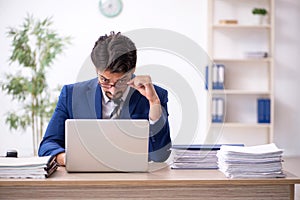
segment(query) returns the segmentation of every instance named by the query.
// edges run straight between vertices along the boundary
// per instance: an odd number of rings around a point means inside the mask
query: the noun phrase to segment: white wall
[[[287,153],[290,155],[300,155],[300,147],[299,143],[300,139],[300,108],[299,104],[300,100],[300,69],[299,65],[300,47],[300,39],[299,35],[300,31],[300,25],[299,21],[300,17],[300,1],[296,0],[276,0],[276,21],[275,34],[276,39],[275,54],[275,101],[275,141],[281,148],[285,148]]]
[[[82,65],[98,36],[104,33],[108,33],[112,30],[124,32],[141,28],[162,28],[172,30],[187,36],[205,48],[206,44],[206,0],[153,0],[149,1],[143,0],[123,0],[124,6],[123,12],[117,18],[109,19],[102,16],[98,10],[98,0],[91,0],[87,1],[81,0],[74,1],[68,0],[0,0],[0,78],[3,79],[3,74],[8,71],[8,60],[10,53],[10,41],[5,34],[8,26],[16,26],[20,24],[28,12],[39,18],[53,16],[54,26],[60,34],[73,36],[73,45],[67,49],[65,54],[59,57],[53,66],[53,70],[49,74],[49,85],[65,84],[74,82]],[[300,155],[300,135],[299,131],[300,123],[300,108],[298,104],[300,100],[299,88],[300,82],[300,70],[297,58],[300,54],[300,23],[296,20],[300,19],[300,2],[296,0],[276,0],[276,36],[275,59],[275,141],[278,146],[285,149],[285,155]],[[29,133],[15,132],[10,132],[4,121],[4,113],[16,106],[10,102],[10,98],[0,92],[0,155],[5,154],[6,149],[13,148],[19,149],[21,155],[31,155],[31,138]]]
[[[91,0],[87,1],[81,0],[74,1],[68,0],[27,0],[23,1],[15,0],[0,0],[0,41],[1,45],[0,64],[0,74],[1,80],[4,76],[4,72],[8,72],[8,59],[10,55],[10,41],[5,34],[8,26],[14,27],[20,24],[28,12],[36,17],[43,18],[53,15],[54,27],[60,35],[71,35],[73,39],[72,44],[66,51],[64,55],[59,56],[48,75],[50,86],[62,85],[75,82],[81,67],[89,54],[95,42],[101,34],[109,34],[111,30],[125,32],[143,28],[158,28],[171,30],[186,36],[205,48],[206,42],[206,1],[192,0],[186,2],[179,0],[153,0],[149,1],[143,0],[123,0],[124,7],[122,13],[118,17],[111,19],[105,17],[101,15],[98,9],[98,4],[99,0]],[[14,148],[18,149],[21,155],[30,155],[32,151],[31,143],[30,130],[25,133],[21,131],[9,131],[8,126],[4,122],[4,114],[9,110],[17,106],[9,101],[11,98],[0,92],[0,102],[2,106],[0,113],[1,118],[0,123],[0,155],[3,155],[7,149]],[[172,54],[164,55],[166,52],[159,53],[152,51],[148,52],[142,51],[140,55],[138,51],[138,65],[161,64],[171,66],[180,65],[182,69],[189,64]],[[180,108],[176,107],[177,101],[171,101],[177,98],[171,92],[169,109],[173,132],[177,131],[180,120]],[[205,119],[201,119],[201,123],[205,125]],[[205,117],[205,112],[202,112],[202,118]],[[200,89],[194,86],[195,91]],[[201,90],[197,95],[201,95]],[[206,128],[202,126],[202,131]]]

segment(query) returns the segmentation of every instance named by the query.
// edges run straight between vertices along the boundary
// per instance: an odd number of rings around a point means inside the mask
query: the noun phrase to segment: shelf
[[[271,128],[271,125],[267,123],[263,124],[264,123],[259,124],[261,123],[247,123],[235,122],[237,123],[231,122],[227,122],[223,123],[211,123],[211,127],[216,127],[216,128],[220,127],[225,128]]]
[[[269,24],[265,25],[247,25],[231,24],[215,24],[217,25],[213,25],[212,28],[217,29],[269,29],[272,27]]]
[[[225,95],[223,94],[234,95],[269,95],[272,93],[269,91],[251,91],[247,90],[249,91],[243,90],[211,90],[211,94],[220,94]]]
[[[266,63],[271,62],[271,58],[269,57],[267,58],[255,58],[257,59],[251,58],[213,58],[213,61],[216,62],[262,62]]]
[[[265,143],[272,142],[274,138],[273,134],[274,130],[274,60],[274,10],[275,0],[267,0],[263,1],[259,0],[245,0],[241,1],[237,0],[232,1],[228,0],[208,0],[208,7],[209,12],[208,19],[208,53],[212,63],[207,67],[206,76],[208,86],[207,95],[207,113],[209,133],[210,140],[217,140],[220,142],[236,141],[247,144],[256,143]],[[253,16],[251,10],[255,7],[260,7],[268,9],[268,17],[260,25],[257,18]],[[258,109],[258,98],[265,98],[270,100],[270,106]],[[265,112],[264,118],[270,119],[271,123],[257,123],[258,113]],[[236,20],[237,24],[222,24],[220,20]],[[220,119],[224,119],[225,123],[211,123]],[[215,86],[219,87],[224,85],[224,89],[211,89]]]

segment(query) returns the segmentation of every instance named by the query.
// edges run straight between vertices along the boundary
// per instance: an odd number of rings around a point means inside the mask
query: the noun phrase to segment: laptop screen
[[[91,172],[114,171],[134,172],[143,171],[147,171],[148,165],[148,152],[149,130],[149,122],[146,120],[137,120],[127,119],[117,120],[95,119],[68,119],[65,124],[66,128],[66,169],[70,172]]]

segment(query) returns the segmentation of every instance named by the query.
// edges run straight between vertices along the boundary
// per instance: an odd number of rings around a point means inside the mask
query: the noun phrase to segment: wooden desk
[[[0,199],[149,199],[203,199],[207,200],[214,199],[256,199],[289,200],[294,199],[294,184],[300,184],[300,179],[288,173],[288,178],[268,179],[227,179],[222,173],[217,170],[172,170],[167,166],[159,170],[146,173],[67,173],[64,168],[60,168],[53,176],[45,180],[19,179],[0,179]]]

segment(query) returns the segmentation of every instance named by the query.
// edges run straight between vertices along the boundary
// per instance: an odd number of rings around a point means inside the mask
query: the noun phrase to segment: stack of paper
[[[16,158],[6,157],[0,158],[0,178],[35,178],[33,179],[42,178],[46,178],[50,176],[57,168],[58,167],[54,156],[47,156],[43,157],[36,157]]]
[[[223,172],[227,177],[232,178],[261,178],[286,177],[282,170],[282,156],[283,150],[277,148],[275,144],[269,144],[249,147],[227,146],[222,146],[217,154],[219,170]]]
[[[220,150],[221,144],[210,145],[208,144],[203,144],[201,145],[173,145],[172,150],[173,158],[173,162],[171,166],[172,169],[218,169],[218,162],[217,164],[218,159],[216,155],[218,150]],[[235,144],[239,146],[241,145],[239,144]]]
[[[174,158],[173,163],[171,167],[173,169],[216,169],[218,168],[217,163],[217,159],[216,155],[217,151],[204,151],[184,150],[176,150],[174,153]]]

